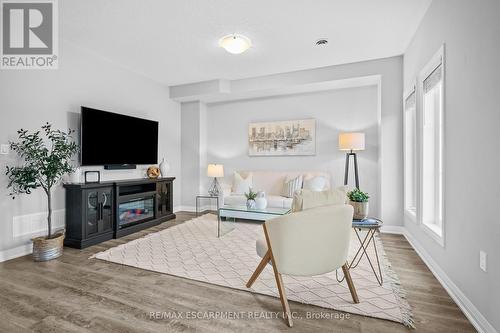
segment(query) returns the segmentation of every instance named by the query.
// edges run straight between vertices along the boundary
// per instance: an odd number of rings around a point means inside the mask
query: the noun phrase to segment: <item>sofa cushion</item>
[[[241,206],[246,204],[246,197],[243,195],[231,194],[231,195],[224,197],[224,205],[237,206]]]
[[[273,208],[286,208],[290,209],[292,205],[293,199],[280,196],[275,196],[271,195],[266,197],[268,204],[267,206]],[[224,205],[237,206],[241,206],[246,205],[246,197],[243,195],[234,194],[224,197]]]
[[[318,176],[308,175],[304,178],[303,185],[303,189],[307,190],[316,191],[323,191],[327,189],[327,185],[328,181],[324,176]]]
[[[270,195],[266,197],[268,203],[268,207],[279,208],[291,208],[293,200],[293,198],[289,198],[281,196],[274,195]]]
[[[322,176],[326,178],[327,182],[325,190],[330,188],[331,177],[330,173],[317,171],[270,171],[258,170],[256,171],[237,171],[239,175],[245,178],[250,174],[252,174],[252,189],[255,191],[264,191],[268,195],[281,195],[282,193],[284,183],[287,178],[291,179],[301,175]],[[232,173],[231,176],[220,179],[222,183],[232,187],[234,182]],[[239,193],[243,195],[243,192]]]

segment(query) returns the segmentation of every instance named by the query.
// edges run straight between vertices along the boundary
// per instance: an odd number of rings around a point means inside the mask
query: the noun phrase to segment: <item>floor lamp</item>
[[[358,171],[357,156],[355,151],[360,151],[365,149],[365,133],[341,133],[339,136],[339,150],[347,151],[346,156],[345,168],[344,185],[348,185],[348,178],[350,161],[350,157],[353,156],[354,162],[355,181],[355,185],[359,190],[359,180]]]

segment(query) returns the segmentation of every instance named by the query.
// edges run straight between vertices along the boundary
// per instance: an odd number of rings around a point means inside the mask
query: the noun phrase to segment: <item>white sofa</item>
[[[252,185],[253,191],[265,191],[268,207],[277,208],[291,208],[292,204],[293,198],[289,198],[282,195],[284,182],[287,178],[290,179],[302,175],[305,177],[314,176],[322,176],[326,178],[327,182],[325,189],[326,190],[331,188],[331,177],[329,173],[314,171],[296,171],[298,172],[289,171],[235,171],[245,178],[251,172],[253,180]],[[221,180],[221,186],[223,191],[222,200],[223,205],[245,205],[246,199],[244,195],[233,193],[233,174],[230,175]]]

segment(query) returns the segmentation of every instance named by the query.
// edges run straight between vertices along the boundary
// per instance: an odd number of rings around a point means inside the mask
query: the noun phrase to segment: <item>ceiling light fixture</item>
[[[219,46],[223,48],[228,52],[232,54],[240,54],[244,52],[252,46],[252,44],[249,38],[245,36],[236,34],[232,34],[224,37],[219,40]]]

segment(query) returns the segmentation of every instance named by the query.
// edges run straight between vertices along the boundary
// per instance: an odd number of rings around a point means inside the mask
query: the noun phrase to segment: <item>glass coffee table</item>
[[[218,229],[217,234],[219,238],[235,229],[234,224],[237,219],[241,219],[261,221],[266,221],[289,213],[291,209],[287,208],[274,208],[270,207],[263,209],[255,209],[257,208],[250,209],[243,205],[239,206],[225,205],[218,209]]]

